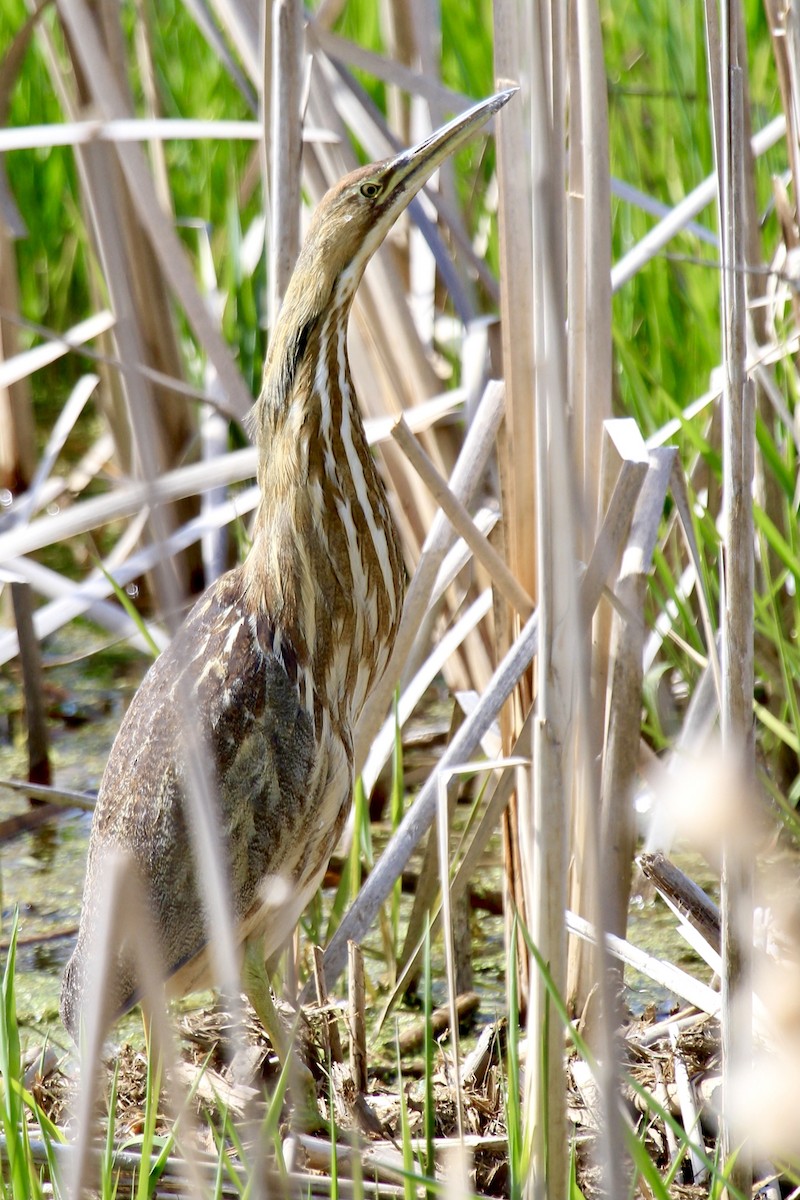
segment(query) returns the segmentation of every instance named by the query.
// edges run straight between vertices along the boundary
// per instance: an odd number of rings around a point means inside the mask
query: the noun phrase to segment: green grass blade
[[[430,916],[429,914],[426,923],[423,957],[424,985],[424,1076],[425,1084],[424,1107],[424,1124],[426,1144],[425,1171],[432,1178],[435,1173],[435,1101],[433,1084],[435,1045],[432,1021],[433,1003],[432,991],[433,983],[431,956],[431,939]]]
[[[402,1064],[402,1058],[399,1040],[399,1032],[396,1028],[396,1047],[398,1078],[398,1092],[400,1104],[401,1140],[403,1161],[404,1187],[404,1200],[416,1200],[416,1189],[415,1182],[418,1178],[415,1171],[415,1165],[406,1097],[403,1085]]]
[[[510,950],[507,977],[508,1005],[506,1115],[509,1155],[509,1193],[512,1200],[520,1200],[524,1189],[522,1108],[520,1094],[519,1019],[519,1008],[517,974],[517,934],[515,917],[510,937]]]
[[[159,657],[160,650],[149,631],[142,615],[136,608],[126,590],[122,587],[118,583],[108,571],[100,560],[95,559],[95,564],[112,588],[119,602],[144,639],[154,660]]]
[[[18,915],[15,911],[2,982],[2,1011],[0,1023],[0,1068],[3,1084],[0,1116],[6,1141],[7,1164],[10,1193],[16,1200],[29,1200],[34,1194],[34,1176],[24,1133],[24,1108],[21,1097],[21,1053],[16,1011],[15,986],[16,949],[18,933]]]
[[[392,758],[392,768],[390,798],[390,816],[392,832],[396,831],[403,817],[404,809],[404,775],[402,743],[398,707],[399,695],[396,689],[394,697],[394,738]],[[399,951],[400,925],[400,910],[402,895],[402,879],[398,878],[393,886],[391,902],[391,927],[394,958],[396,964]]]

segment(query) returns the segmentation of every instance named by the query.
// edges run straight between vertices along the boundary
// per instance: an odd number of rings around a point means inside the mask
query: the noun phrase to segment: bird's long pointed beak
[[[487,120],[508,102],[518,89],[510,88],[497,93],[491,97],[476,104],[433,133],[415,146],[399,154],[389,164],[396,172],[393,178],[393,186],[409,200],[424,184],[443,161],[470,138]]]

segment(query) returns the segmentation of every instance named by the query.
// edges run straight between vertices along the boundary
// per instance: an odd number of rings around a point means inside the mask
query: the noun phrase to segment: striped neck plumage
[[[261,497],[252,549],[244,567],[252,610],[272,639],[269,648],[296,673],[308,707],[320,721],[323,708],[343,728],[351,726],[389,655],[400,614],[403,573],[397,541],[385,496],[368,447],[352,383],[347,354],[347,323],[353,291],[350,279],[335,290],[323,312],[311,318],[278,323],[257,411]]]

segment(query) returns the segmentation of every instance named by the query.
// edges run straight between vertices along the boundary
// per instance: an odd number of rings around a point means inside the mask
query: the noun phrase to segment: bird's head
[[[314,291],[331,298],[339,288],[343,300],[354,292],[366,265],[400,215],[444,160],[467,141],[492,115],[508,101],[516,89],[509,89],[473,106],[415,146],[389,159],[357,169],[329,190],[316,209],[294,274],[302,281],[313,277]]]
[[[444,160],[459,147],[510,99],[516,89],[507,89],[473,106],[412,148],[386,160],[354,170],[326,193],[315,211],[286,294],[270,348],[267,371],[279,385],[287,385],[307,343],[310,329],[326,314],[344,317],[367,264],[401,213]]]

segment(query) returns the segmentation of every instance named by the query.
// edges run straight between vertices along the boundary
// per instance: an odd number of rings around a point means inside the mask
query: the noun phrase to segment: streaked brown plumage
[[[74,1036],[78,1031],[106,854],[114,848],[132,855],[145,885],[173,992],[182,993],[209,983],[207,932],[191,846],[191,806],[185,797],[185,729],[188,722],[210,763],[238,936],[243,944],[259,939],[266,957],[281,947],[316,889],[346,817],[353,783],[352,731],[371,689],[389,661],[404,595],[401,555],[384,491],[367,445],[350,376],[346,348],[347,316],[365,266],[395,220],[440,162],[510,98],[507,91],[474,108],[409,152],[353,172],[327,194],[315,213],[270,343],[262,394],[255,409],[261,494],[252,547],[243,565],[221,577],[199,600],[170,645],[149,671],[124,720],[103,777],[93,824],[79,937],[62,984],[61,1016]],[[123,944],[109,982],[114,1010],[121,1013],[135,1002],[138,988],[128,949]],[[263,884],[274,876],[289,882],[288,895],[276,911]]]

